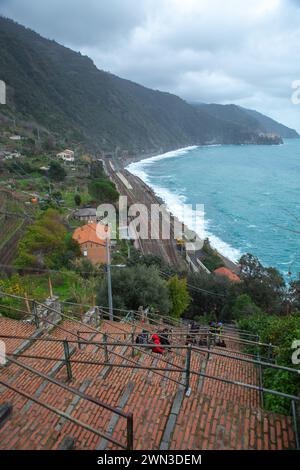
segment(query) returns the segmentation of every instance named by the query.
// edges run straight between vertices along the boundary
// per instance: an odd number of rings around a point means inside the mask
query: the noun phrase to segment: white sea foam
[[[146,171],[147,167],[162,159],[178,157],[179,156],[183,156],[187,153],[197,148],[197,146],[190,146],[145,159],[140,161],[129,164],[126,169],[150,186],[156,195],[163,200],[168,210],[176,217],[188,227],[196,232],[202,239],[209,238],[212,246],[220,253],[229,259],[235,262],[240,258],[242,253],[237,249],[225,242],[209,231],[209,220],[205,218],[205,214],[203,211],[203,217],[199,216],[199,208],[197,213],[195,208],[184,207],[186,204],[186,197],[182,194],[173,192],[166,188],[155,184],[151,181]]]
[[[191,146],[171,151],[142,160],[141,161],[133,162],[126,167],[126,169],[135,175],[139,177],[148,185],[148,177],[144,169],[158,161],[163,159],[172,158],[185,155],[188,152],[197,148],[197,146]]]

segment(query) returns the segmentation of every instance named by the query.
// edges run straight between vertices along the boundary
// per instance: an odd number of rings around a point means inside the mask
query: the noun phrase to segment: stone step
[[[135,362],[151,370],[115,366],[129,364],[132,359],[132,348],[121,344],[111,348],[109,355],[115,367],[77,363],[72,363],[73,379],[69,385],[105,403],[134,414],[134,449],[284,449],[295,448],[295,438],[290,417],[265,412],[260,409],[257,393],[230,384],[226,384],[192,374],[190,380],[191,396],[185,396],[183,388],[172,380],[178,380],[184,385],[185,374],[181,372],[156,372],[150,367],[185,367],[186,351],[182,350],[161,356],[147,351],[141,351],[134,358]],[[13,404],[13,413],[0,430],[0,449],[59,449],[68,442],[68,436],[76,443],[76,449],[114,449],[119,448],[107,440],[55,414],[3,386],[0,404],[9,403]],[[0,369],[1,379],[61,410],[121,442],[126,444],[126,419],[81,398],[13,365]],[[192,352],[191,369],[247,383],[257,383],[258,378],[255,366],[212,355],[208,361],[205,353]],[[21,359],[27,364],[62,381],[67,381],[63,344],[43,340],[34,342],[26,349],[26,354],[61,358],[57,360]],[[97,345],[88,345],[79,350],[76,343],[69,342],[73,360],[89,360],[104,362],[105,356],[103,348]],[[65,320],[61,325],[69,331],[64,331],[57,327],[51,331],[51,337],[62,339],[76,340],[74,332],[87,330],[87,326]],[[121,332],[110,323],[104,323],[102,331],[83,334],[87,338],[102,342],[102,333],[119,332],[114,337],[126,342],[132,325],[123,325],[128,330]],[[16,349],[23,344],[11,342],[10,347]],[[27,329],[28,337],[35,332]],[[13,322],[11,330],[15,331],[16,326]],[[5,321],[6,332],[9,322]]]
[[[169,449],[209,449],[218,450],[222,449],[231,450],[272,450],[295,449],[295,438],[290,417],[261,411],[254,408],[249,408],[221,398],[211,397],[203,394],[184,399],[179,415],[178,414]]]

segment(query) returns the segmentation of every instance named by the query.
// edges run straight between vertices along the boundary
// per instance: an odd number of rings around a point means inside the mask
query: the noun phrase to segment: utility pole
[[[113,310],[112,289],[111,274],[110,253],[110,249],[108,235],[106,238],[106,264],[107,278],[108,292],[109,312],[109,320],[113,321]],[[108,232],[108,225],[106,225],[106,227],[105,231]]]

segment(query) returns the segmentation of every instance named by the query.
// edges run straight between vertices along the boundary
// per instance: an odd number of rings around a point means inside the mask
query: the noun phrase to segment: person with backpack
[[[193,345],[198,343],[198,334],[200,330],[199,325],[194,321],[192,321],[192,323],[190,327],[190,331]]]
[[[159,332],[158,331],[158,335],[160,340],[161,345],[166,346],[170,346],[170,335],[172,331],[172,330],[166,328]],[[171,348],[165,348],[169,350]]]
[[[223,323],[220,321],[219,321],[216,326],[216,344],[221,347],[226,347],[225,341],[222,338],[223,327]]]
[[[140,333],[137,337],[135,342],[137,343],[135,344],[148,344],[148,336],[149,336],[147,331],[145,330],[143,330],[142,333]]]
[[[165,350],[165,349],[161,347],[161,344],[159,336],[157,334],[153,334],[152,339],[152,343],[155,343],[153,344],[157,345],[152,348],[152,352],[160,354],[164,354]]]
[[[216,340],[216,322],[214,321],[210,321],[209,326],[209,333],[208,338],[207,338],[210,344],[215,344]]]

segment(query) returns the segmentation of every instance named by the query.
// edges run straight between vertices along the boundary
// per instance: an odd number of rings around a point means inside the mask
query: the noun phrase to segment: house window
[[[84,249],[83,254],[86,258],[87,257],[88,253],[87,249]]]

